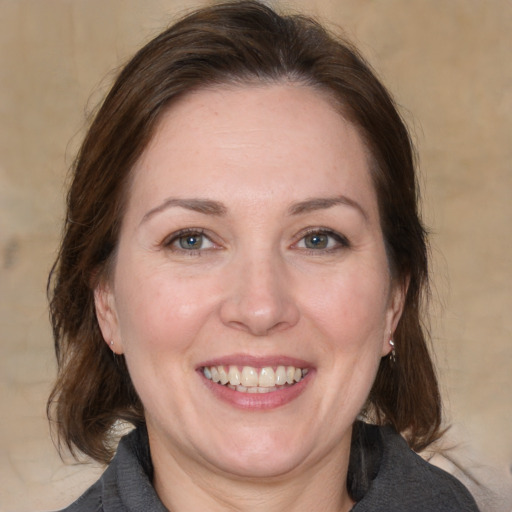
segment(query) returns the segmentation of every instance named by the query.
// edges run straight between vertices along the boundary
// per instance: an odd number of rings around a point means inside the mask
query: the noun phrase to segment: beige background
[[[289,0],[287,4],[343,26],[346,32],[363,50],[400,102],[416,139],[421,159],[425,216],[432,230],[435,282],[432,328],[451,429],[446,442],[455,446],[450,453],[485,484],[485,488],[472,487],[485,511],[512,511],[512,105],[512,3],[508,0]],[[167,23],[174,14],[201,2],[150,0],[0,0],[0,401],[0,511],[48,510],[64,506],[96,477],[98,468],[62,465],[52,445],[45,418],[45,401],[55,369],[45,301],[45,282],[57,245],[62,217],[65,174],[83,133],[86,113],[94,107],[113,78],[110,72]],[[438,456],[437,461],[454,471],[456,466]]]

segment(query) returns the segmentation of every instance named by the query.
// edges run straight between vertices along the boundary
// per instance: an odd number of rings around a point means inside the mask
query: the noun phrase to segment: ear
[[[112,287],[108,280],[102,280],[94,287],[94,293],[95,309],[97,318],[104,340],[115,354],[123,354],[123,349],[119,327],[118,317],[116,309],[115,299]]]
[[[382,357],[386,356],[391,352],[392,348],[389,342],[392,338],[402,314],[409,284],[409,277],[400,281],[393,281],[391,286],[390,293],[388,310],[386,316],[386,323],[382,348]]]

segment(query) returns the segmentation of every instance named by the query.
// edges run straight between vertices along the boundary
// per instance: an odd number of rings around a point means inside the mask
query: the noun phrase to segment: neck
[[[240,512],[249,510],[253,512],[280,512],[284,510],[291,512],[310,510],[321,510],[327,512],[348,512],[354,504],[347,492],[346,484],[350,443],[347,447],[337,448],[320,460],[296,469],[287,474],[266,478],[243,478],[216,470],[203,461],[192,461],[168,450],[157,450],[152,457],[154,469],[154,487],[160,499],[167,509],[173,512],[190,512],[198,510],[208,510],[212,512]]]

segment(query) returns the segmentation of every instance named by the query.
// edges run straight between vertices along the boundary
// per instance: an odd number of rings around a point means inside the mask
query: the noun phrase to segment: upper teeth
[[[307,373],[307,369],[303,369],[292,366],[277,366],[277,368],[269,367],[258,368],[247,366],[242,367],[241,369],[237,366],[232,365],[228,367],[224,366],[211,366],[203,368],[203,372],[206,378],[223,385],[227,385],[250,388],[253,387],[268,388],[272,388],[276,386],[290,385],[301,380]]]

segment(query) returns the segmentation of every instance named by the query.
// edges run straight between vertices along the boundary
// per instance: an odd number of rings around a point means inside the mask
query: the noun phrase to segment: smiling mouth
[[[304,379],[309,370],[292,366],[265,367],[259,368],[248,366],[239,367],[234,365],[228,366],[221,366],[206,366],[202,368],[202,372],[205,378],[215,383],[243,393],[267,393],[277,391],[294,385]]]

